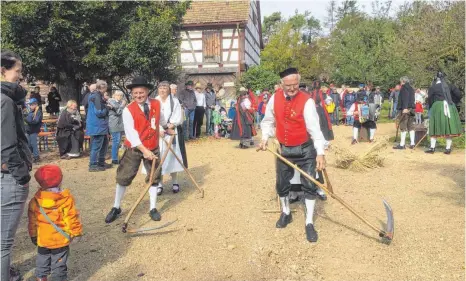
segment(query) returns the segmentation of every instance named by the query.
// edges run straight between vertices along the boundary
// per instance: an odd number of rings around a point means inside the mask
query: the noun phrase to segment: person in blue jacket
[[[38,104],[38,100],[32,97],[29,101],[29,111],[25,121],[27,126],[26,127],[26,134],[27,132],[29,146],[32,151],[33,155],[33,163],[37,163],[40,161],[38,145],[38,136],[42,123],[43,114],[41,108]]]
[[[86,133],[90,138],[90,158],[89,171],[94,172],[103,171],[107,168],[111,168],[113,165],[105,163],[105,157],[107,152],[109,141],[108,137],[109,129],[109,112],[104,96],[107,90],[107,82],[100,80],[96,84],[96,91],[90,93],[88,100],[88,112],[86,118]]]

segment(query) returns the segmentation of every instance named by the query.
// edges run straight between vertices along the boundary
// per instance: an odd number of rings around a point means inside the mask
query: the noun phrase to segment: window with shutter
[[[213,62],[220,63],[221,61],[221,50],[220,31],[218,30],[212,30],[208,31],[203,31],[203,54],[204,62]]]

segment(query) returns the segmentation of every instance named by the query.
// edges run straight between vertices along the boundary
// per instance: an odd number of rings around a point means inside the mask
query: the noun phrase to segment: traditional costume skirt
[[[460,136],[463,132],[463,130],[460,119],[457,109],[454,105],[448,105],[450,117],[445,114],[443,101],[435,101],[430,109],[429,126],[429,135],[435,137],[453,137]]]
[[[244,111],[240,110],[240,114],[236,114],[234,118],[233,123],[232,131],[230,135],[230,139],[235,140],[239,140],[246,141],[252,140],[252,137],[256,135],[257,133],[254,127],[254,115],[246,111]]]

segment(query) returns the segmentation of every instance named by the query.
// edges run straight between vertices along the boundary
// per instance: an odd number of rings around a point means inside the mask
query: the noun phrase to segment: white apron
[[[182,124],[182,120],[183,116],[180,104],[177,98],[173,97],[174,106],[173,109],[173,114],[171,114],[171,110],[170,97],[168,97],[164,103],[159,96],[155,97],[160,101],[162,114],[163,114],[166,121],[170,118],[169,123],[175,125],[174,132],[178,135],[177,126]],[[162,175],[183,171],[184,169],[182,165],[178,161],[174,155],[170,150],[162,166]],[[165,152],[168,148],[165,142],[164,142],[159,138],[160,161],[163,156]],[[181,153],[180,148],[177,142],[174,144],[172,143],[171,147],[181,161],[182,161],[182,157]],[[142,173],[147,175],[147,172],[142,164]],[[171,136],[165,135],[164,139],[168,142]],[[174,142],[177,138],[176,136]]]

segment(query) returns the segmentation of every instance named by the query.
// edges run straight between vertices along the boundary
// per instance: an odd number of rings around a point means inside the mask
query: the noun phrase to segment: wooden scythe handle
[[[323,173],[326,185],[327,185],[328,189],[331,193],[334,193],[333,188],[331,184],[328,176],[327,171],[326,169],[323,169]]]
[[[153,160],[152,163],[149,181],[146,185],[138,198],[127,215],[123,224],[122,228],[122,232],[125,233],[127,232],[127,228],[128,222],[134,212],[136,208],[142,200],[152,185],[153,178],[154,174],[158,173],[162,167],[165,160],[168,154],[168,150],[166,150],[161,160],[157,169],[155,169],[155,165],[156,159]],[[170,147],[172,143],[174,138],[177,135],[172,135],[170,138],[168,145]]]
[[[169,149],[173,154],[179,163],[180,163],[184,170],[188,175],[193,183],[201,194],[201,198],[204,198],[204,190],[200,187],[199,186],[192,175],[183,163],[183,162],[176,154],[173,150],[171,146],[168,146],[168,142],[163,138],[162,139],[164,142],[169,148]]]
[[[378,232],[379,235],[385,236],[386,232],[376,227],[368,221],[358,213],[347,203],[341,198],[332,192],[331,192],[327,189],[325,185],[322,184],[301,169],[296,165],[292,163],[285,158],[269,148],[266,149],[289,166],[297,170],[303,176],[331,195],[331,197],[338,201],[340,203],[367,225],[374,230]]]

